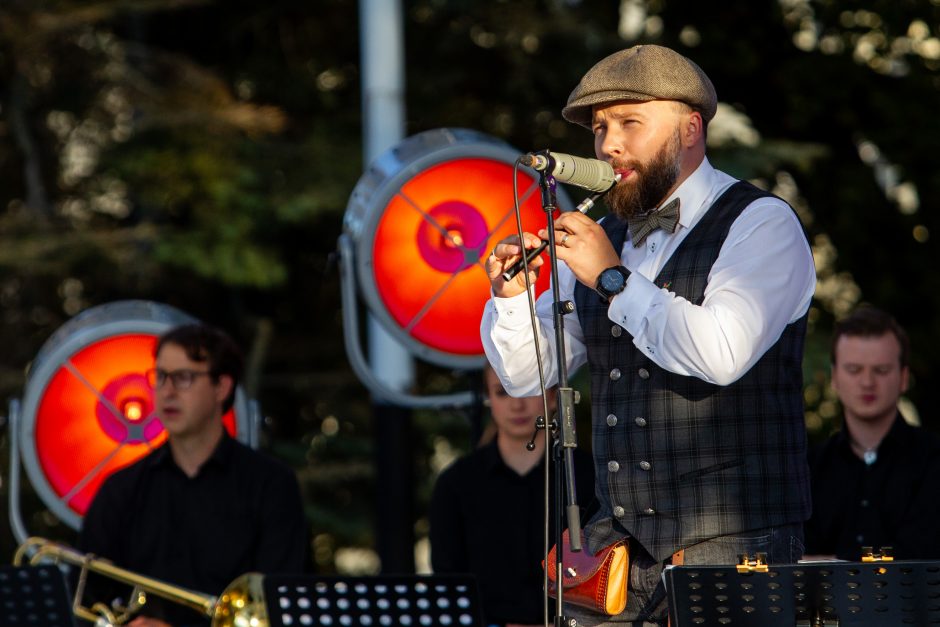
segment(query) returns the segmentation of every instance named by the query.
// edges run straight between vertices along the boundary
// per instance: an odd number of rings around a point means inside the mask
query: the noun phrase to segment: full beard
[[[615,169],[633,169],[636,175],[636,182],[624,181],[620,182],[607,194],[606,199],[610,209],[623,220],[646,213],[656,208],[674,186],[678,178],[680,170],[681,142],[678,129],[671,140],[667,140],[648,164],[642,164],[637,161],[625,162],[615,160],[612,164]]]

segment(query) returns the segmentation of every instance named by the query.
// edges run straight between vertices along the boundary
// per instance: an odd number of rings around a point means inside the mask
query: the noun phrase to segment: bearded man
[[[555,221],[561,299],[574,301],[577,310],[565,318],[566,365],[571,371],[587,362],[590,370],[596,493],[601,509],[585,526],[586,549],[594,553],[617,539],[628,538],[630,554],[627,607],[621,615],[607,616],[569,605],[564,612],[582,625],[665,625],[667,604],[660,573],[681,555],[685,564],[735,564],[741,554],[767,553],[770,563],[793,563],[803,552],[802,524],[811,508],[802,399],[802,359],[807,313],[816,283],[812,254],[797,215],[783,200],[713,168],[706,157],[706,126],[718,110],[713,83],[696,63],[668,48],[644,44],[615,53],[589,69],[569,98],[562,117],[593,131],[596,157],[610,163],[622,178],[606,198],[613,212],[599,224],[577,212],[564,213]],[[484,312],[480,330],[488,359],[510,395],[527,396],[539,393],[538,359],[550,385],[558,382],[550,291],[535,304],[541,354],[535,355],[523,273],[505,282],[502,273],[549,234],[544,230],[500,241],[486,262],[493,294]],[[530,264],[533,281],[542,261]]]

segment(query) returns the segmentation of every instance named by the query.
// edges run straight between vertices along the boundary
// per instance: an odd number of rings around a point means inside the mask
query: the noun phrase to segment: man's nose
[[[599,158],[612,157],[617,157],[622,156],[624,152],[622,140],[614,133],[606,132],[599,141],[599,154],[597,155]]]
[[[171,379],[167,378],[162,385],[157,386],[154,391],[156,396],[163,398],[173,397],[177,392],[176,386],[173,383]]]

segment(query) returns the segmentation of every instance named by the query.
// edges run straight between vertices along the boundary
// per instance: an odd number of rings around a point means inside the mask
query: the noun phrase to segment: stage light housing
[[[351,194],[344,219],[344,232],[354,240],[355,274],[364,302],[375,317],[411,354],[438,365],[458,369],[479,369],[485,360],[478,329],[484,306],[491,293],[484,263],[496,242],[518,231],[514,214],[513,165],[521,153],[501,140],[469,129],[442,128],[424,132],[406,139],[378,157],[365,172]],[[545,226],[546,221],[536,173],[522,166],[516,173],[523,229],[534,233]],[[560,186],[556,191],[557,206],[560,211],[571,210],[573,204]],[[538,294],[549,286],[549,272],[542,272],[535,287]]]

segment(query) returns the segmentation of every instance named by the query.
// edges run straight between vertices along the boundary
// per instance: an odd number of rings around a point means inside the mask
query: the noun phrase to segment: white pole
[[[400,0],[360,0],[361,67],[362,71],[364,163],[368,165],[384,152],[404,139],[404,32]],[[374,401],[373,408],[375,437],[376,491],[376,545],[382,565],[382,572],[414,572],[414,530],[411,415],[407,408]],[[370,313],[368,319],[369,360],[376,377],[388,387],[401,391],[408,390],[414,382],[414,363],[408,352],[380,324]]]
[[[404,101],[404,32],[400,0],[360,0],[361,67],[362,71],[364,164],[368,165],[384,151],[400,142],[404,138],[405,126]],[[390,335],[370,312],[367,321],[367,332],[369,340],[369,360],[377,377],[392,388],[401,391],[411,388],[414,380],[414,363],[406,349]]]

